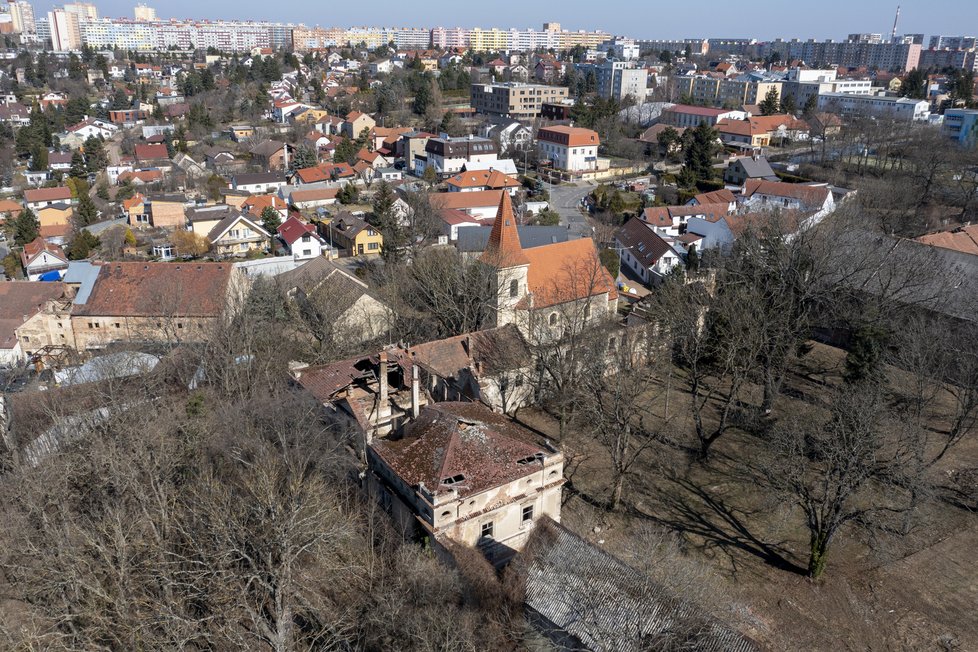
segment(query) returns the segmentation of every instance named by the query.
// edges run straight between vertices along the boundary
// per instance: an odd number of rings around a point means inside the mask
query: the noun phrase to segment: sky
[[[460,2],[456,0],[369,0],[365,2],[330,2],[246,0],[142,0],[156,9],[160,18],[208,18],[270,20],[327,26],[436,26],[541,28],[543,22],[559,22],[566,29],[599,29],[636,38],[696,38],[723,37],[844,39],[848,33],[862,32],[890,34],[898,0],[818,0],[806,4],[781,0],[750,0],[739,2],[704,0],[687,3],[656,0],[562,0],[555,2],[492,0],[488,2]],[[978,34],[978,12],[970,0],[903,0],[898,32],[972,36]],[[131,17],[135,0],[93,0],[102,16]],[[34,1],[35,10],[39,12],[64,2]]]

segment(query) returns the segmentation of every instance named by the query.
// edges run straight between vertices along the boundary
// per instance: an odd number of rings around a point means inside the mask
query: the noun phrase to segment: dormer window
[[[537,453],[533,455],[522,458],[517,461],[517,465],[522,466],[528,465],[538,461],[542,459],[542,454]]]
[[[442,485],[447,486],[453,486],[462,482],[466,479],[463,474],[458,474],[442,480]]]

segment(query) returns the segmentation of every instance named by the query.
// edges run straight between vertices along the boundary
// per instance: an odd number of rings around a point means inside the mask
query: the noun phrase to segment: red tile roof
[[[48,301],[59,299],[64,295],[65,287],[61,282],[38,282],[19,281],[0,283],[0,350],[6,350],[13,349],[16,343],[15,334],[15,329],[22,325],[26,320],[39,312]]]
[[[229,263],[162,263],[116,262],[102,266],[87,303],[73,306],[73,314],[99,316],[156,317],[218,317],[227,305],[229,285],[233,269]]]
[[[510,483],[540,470],[542,463],[531,459],[548,453],[533,443],[536,435],[502,415],[496,414],[481,404],[447,402],[425,406],[417,419],[408,425],[402,438],[395,440],[379,440],[371,445],[372,450],[410,487],[422,484],[431,492],[458,491],[460,496],[467,496]],[[443,481],[460,475],[464,479],[447,486]]]
[[[55,201],[70,201],[72,196],[69,187],[55,187],[53,188],[43,188],[24,191],[24,198],[27,203]]]
[[[278,236],[287,244],[291,246],[295,242],[299,240],[304,234],[316,234],[316,228],[312,225],[302,221],[293,216],[289,216],[277,229]]]
[[[529,261],[528,284],[532,297],[533,309],[556,305],[608,293],[611,300],[617,297],[614,280],[599,259],[593,241],[588,237],[533,248],[523,251]]]
[[[134,151],[136,160],[141,161],[169,159],[168,151],[164,144],[140,144],[135,146]]]

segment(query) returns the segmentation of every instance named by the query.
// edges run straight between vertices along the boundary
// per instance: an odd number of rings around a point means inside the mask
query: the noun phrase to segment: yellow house
[[[66,203],[59,203],[43,207],[37,211],[37,217],[40,227],[68,226],[73,213],[73,209],[71,205]]]
[[[145,197],[141,193],[136,193],[130,198],[123,201],[122,206],[127,216],[129,225],[140,227],[148,227],[150,219]]]
[[[321,109],[313,108],[309,108],[299,113],[295,118],[295,122],[301,124],[315,124],[320,120],[329,116],[328,111]]]
[[[380,255],[383,245],[383,235],[362,219],[348,213],[342,213],[328,224],[329,236],[333,245],[338,248],[347,250],[349,256],[359,256]]]

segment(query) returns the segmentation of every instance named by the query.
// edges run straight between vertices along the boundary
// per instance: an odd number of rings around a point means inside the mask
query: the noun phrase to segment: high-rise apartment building
[[[79,15],[61,8],[57,8],[47,13],[47,21],[52,49],[57,52],[67,52],[80,50],[82,46]]]
[[[98,12],[97,8],[94,4],[87,2],[74,2],[64,4],[64,11],[74,14],[78,16],[79,21],[90,20],[98,20]]]
[[[942,49],[961,50],[975,49],[978,45],[978,38],[971,36],[952,36],[936,35],[930,37],[929,48],[938,50]]]
[[[631,61],[622,61],[609,60],[595,65],[597,92],[602,98],[609,98],[620,101],[629,96],[640,103],[644,101],[647,93],[647,71],[643,68],[637,68]]]
[[[27,34],[33,34],[37,32],[33,7],[30,3],[24,0],[10,0],[8,3],[8,10],[10,14],[13,25],[13,30],[18,33]]]
[[[134,9],[134,16],[135,20],[152,22],[157,20],[157,14],[155,8],[142,4],[137,4]]]

